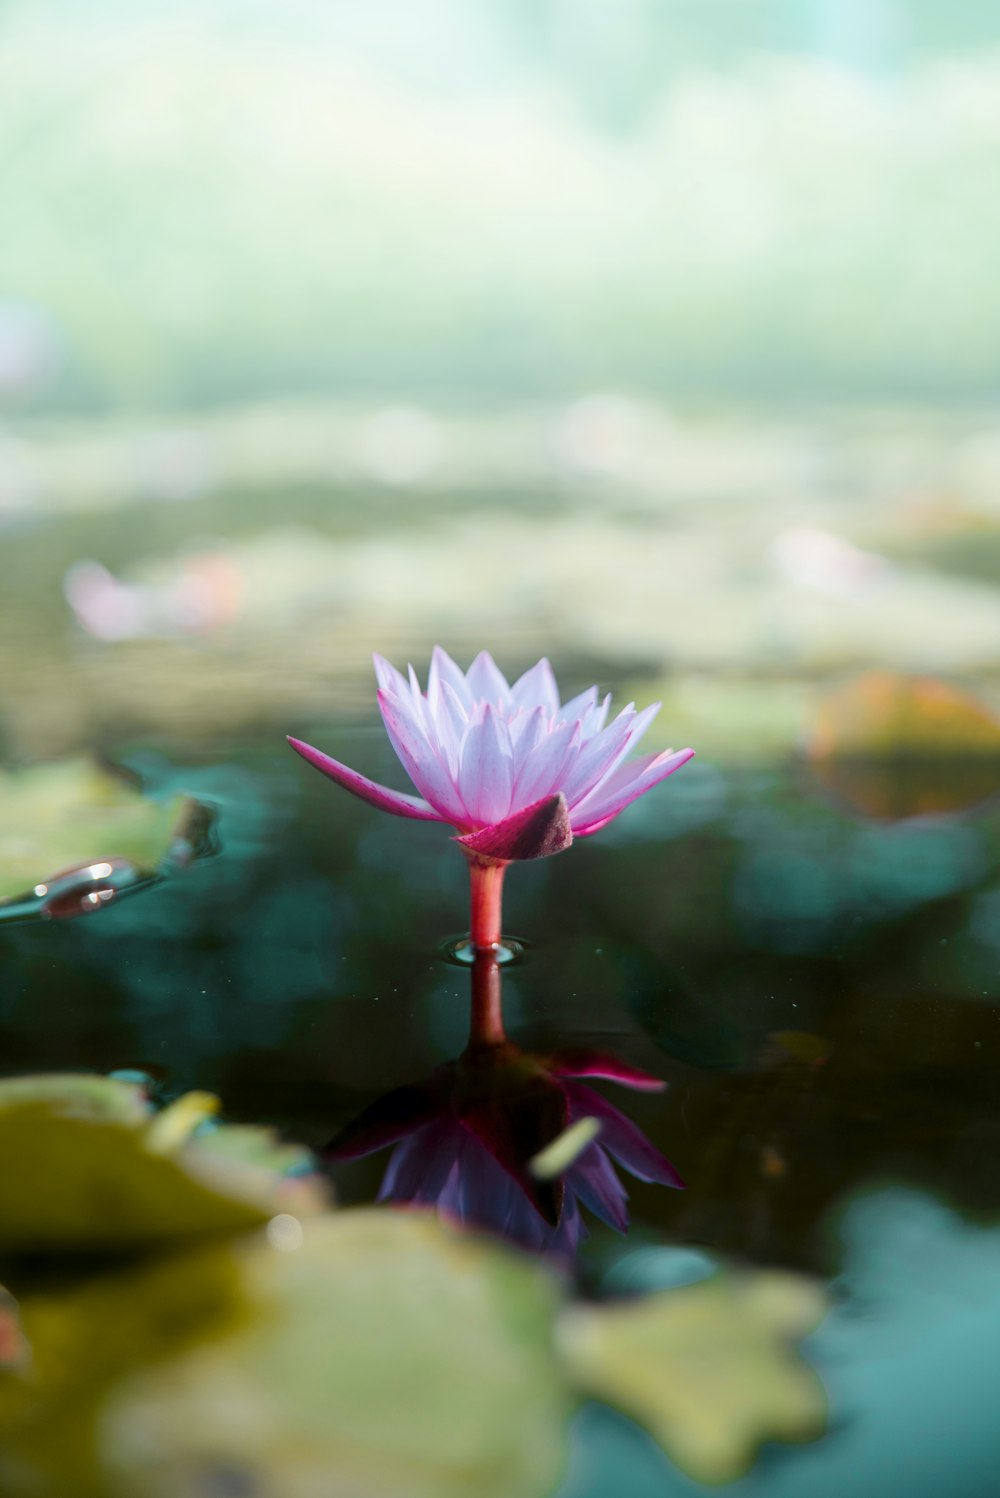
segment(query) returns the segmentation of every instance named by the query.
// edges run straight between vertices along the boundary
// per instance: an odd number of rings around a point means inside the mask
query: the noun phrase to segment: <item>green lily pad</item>
[[[225,1124],[202,1136],[194,1131],[217,1105],[203,1094],[190,1094],[159,1114],[150,1109],[140,1088],[108,1077],[67,1075],[18,1078],[0,1082],[0,1169],[4,1198],[0,1222],[0,1250],[7,1253],[62,1249],[120,1251],[158,1247],[188,1237],[245,1230],[266,1221],[276,1210],[316,1211],[326,1198],[315,1179],[289,1180],[283,1174],[289,1163],[300,1165],[308,1157],[296,1149],[292,1157],[268,1131],[251,1131],[236,1129],[236,1146],[231,1148]]]
[[[820,1380],[789,1344],[817,1326],[825,1308],[821,1291],[809,1281],[779,1272],[738,1275],[720,1274],[707,1282],[618,1303],[573,1306],[561,1316],[559,1342],[568,1372],[581,1391],[614,1405],[646,1427],[680,1468],[699,1481],[717,1483],[735,1479],[751,1465],[757,1448],[763,1440],[804,1441],[820,1435],[825,1419],[826,1399]]]
[[[186,796],[159,803],[143,796],[129,779],[81,759],[0,772],[0,900],[16,898],[64,871],[120,858],[135,866],[137,874],[152,871],[165,856],[190,815],[193,803]]]
[[[565,1461],[567,1420],[572,1404],[552,1348],[551,1329],[561,1293],[556,1280],[540,1266],[498,1244],[461,1233],[424,1214],[367,1209],[308,1218],[293,1251],[277,1249],[264,1234],[180,1254],[96,1280],[74,1291],[25,1296],[21,1314],[36,1357],[31,1381],[0,1373],[0,1488],[7,1495],[44,1491],[150,1498],[223,1491],[326,1498],[541,1498],[555,1489]]]

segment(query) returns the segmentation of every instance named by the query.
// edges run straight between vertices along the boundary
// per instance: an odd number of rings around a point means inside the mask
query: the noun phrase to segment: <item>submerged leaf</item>
[[[0,1179],[3,1183],[3,1211],[0,1215],[0,1248],[7,1252],[69,1248],[108,1251],[151,1248],[191,1236],[237,1231],[262,1223],[275,1211],[292,1204],[295,1211],[317,1210],[324,1198],[315,1181],[287,1181],[282,1173],[290,1159],[267,1131],[253,1131],[252,1149],[245,1130],[238,1128],[239,1143],[230,1148],[225,1125],[202,1136],[163,1130],[172,1112],[157,1115],[147,1104],[141,1088],[109,1077],[54,1075],[0,1081]],[[275,1148],[282,1165],[277,1169],[267,1153]],[[172,1108],[183,1110],[183,1098]]]
[[[825,1310],[821,1292],[808,1281],[776,1272],[741,1275],[722,1274],[697,1285],[606,1305],[575,1305],[563,1313],[559,1325],[559,1344],[570,1375],[581,1391],[613,1404],[645,1426],[681,1468],[702,1482],[725,1482],[749,1468],[758,1445],[766,1439],[809,1440],[822,1432],[826,1400],[819,1379],[787,1344],[815,1327]]]

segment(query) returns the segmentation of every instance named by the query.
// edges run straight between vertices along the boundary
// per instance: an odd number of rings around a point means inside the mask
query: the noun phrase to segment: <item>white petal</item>
[[[488,701],[498,705],[505,704],[510,690],[507,681],[487,651],[481,651],[476,657],[466,675],[466,679],[470,695],[473,701]]]
[[[559,713],[560,718],[566,720],[584,720],[595,705],[597,700],[597,686],[592,686],[561,706]]]
[[[462,799],[469,812],[477,822],[488,826],[506,817],[510,809],[512,758],[510,739],[506,725],[494,704],[488,703],[475,714],[467,730],[461,756],[460,783]]]
[[[513,719],[507,720],[513,748],[515,767],[520,766],[546,733],[548,729],[548,716],[544,708],[536,707],[530,710],[519,710]]]
[[[380,690],[378,700],[385,727],[393,747],[414,784],[429,803],[457,826],[467,826],[465,811],[451,778],[416,719],[414,706]]]
[[[447,764],[457,786],[462,744],[468,726],[469,716],[451,685],[445,681],[440,692],[438,711],[432,718],[434,736],[439,747],[440,755]]]
[[[590,793],[610,771],[614,769],[628,751],[636,717],[634,705],[629,704],[607,728],[584,743],[567,779],[564,789],[570,807]]]
[[[599,795],[605,782],[615,771],[627,754],[633,749],[660,708],[657,702],[636,715],[631,705],[606,729],[586,745],[566,789],[567,800],[571,809],[592,795]]]
[[[598,792],[577,805],[570,813],[574,834],[583,835],[593,832],[617,815],[629,804],[685,764],[695,754],[691,748],[678,751],[670,751],[641,757],[623,764],[604,780]]]
[[[583,732],[585,740],[600,732],[603,728],[606,722],[612,698],[610,693],[605,696],[602,702],[590,709],[583,722]]]
[[[512,702],[517,706],[531,708],[541,705],[551,716],[559,712],[559,696],[556,681],[550,664],[546,658],[542,658],[538,663],[523,674],[513,686],[510,693]]]
[[[578,751],[580,740],[579,724],[560,723],[543,737],[519,765],[512,794],[511,810],[515,811],[531,805],[536,800],[559,791],[568,765],[572,763]]]
[[[442,647],[434,646],[428,676],[428,689],[427,696],[432,714],[436,714],[440,700],[442,684],[446,681],[452,687],[459,699],[467,708],[471,709],[472,703],[464,675],[456,664]]]
[[[376,652],[373,657],[375,672],[378,684],[381,689],[397,694],[407,692],[407,681],[397,669],[389,661]]]

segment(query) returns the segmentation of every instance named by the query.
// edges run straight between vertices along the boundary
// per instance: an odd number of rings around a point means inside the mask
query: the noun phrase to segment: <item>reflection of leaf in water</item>
[[[154,1114],[146,1106],[140,1089],[119,1081],[91,1076],[55,1076],[14,1079],[0,1083],[0,1178],[3,1182],[3,1211],[0,1215],[0,1245],[7,1251],[65,1248],[117,1250],[157,1246],[190,1236],[241,1230],[260,1224],[282,1206],[297,1211],[316,1210],[322,1200],[314,1181],[287,1181],[281,1173],[291,1164],[302,1165],[302,1151],[292,1157],[265,1131],[238,1129],[231,1143],[225,1125],[193,1138],[188,1129],[163,1148],[165,1114]]]
[[[190,823],[192,803],[182,795],[161,803],[142,796],[125,776],[110,772],[84,760],[73,760],[0,773],[0,901],[23,895],[62,872],[118,859],[133,867],[133,879],[156,868]]]
[[[752,1275],[720,1275],[701,1284],[617,1303],[576,1306],[565,1314],[560,1341],[571,1375],[583,1391],[615,1405],[647,1427],[681,1468],[702,1482],[720,1482],[734,1479],[750,1466],[756,1448],[764,1439],[809,1440],[820,1434],[825,1418],[825,1395],[817,1377],[786,1344],[814,1328],[825,1310],[821,1292],[809,1282],[785,1274],[761,1273]]]
[[[872,671],[850,680],[826,695],[819,706],[807,748],[815,772],[828,787],[870,816],[891,819],[955,812],[977,805],[1000,790],[1000,719],[985,702],[946,681],[930,677],[909,677],[889,672]]]
[[[554,1489],[564,1461],[570,1403],[551,1346],[551,1322],[560,1297],[558,1282],[539,1265],[484,1240],[468,1237],[424,1216],[368,1209],[308,1220],[300,1249],[281,1253],[258,1234],[235,1245],[204,1247],[67,1292],[24,1298],[23,1315],[36,1352],[46,1409],[26,1410],[23,1395],[0,1382],[0,1451],[40,1473],[52,1492],[80,1494],[78,1471],[42,1430],[93,1424],[97,1462],[115,1498],[168,1498],[180,1492],[244,1491],[302,1498],[331,1494],[387,1498],[540,1498]]]

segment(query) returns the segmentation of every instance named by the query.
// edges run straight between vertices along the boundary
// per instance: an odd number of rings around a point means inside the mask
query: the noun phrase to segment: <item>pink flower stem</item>
[[[470,856],[470,931],[472,943],[477,952],[495,952],[501,941],[502,917],[502,890],[507,864],[501,861]]]
[[[506,1040],[502,1012],[502,980],[497,954],[501,939],[503,881],[507,866],[505,862],[470,855],[470,932],[474,955],[471,977],[472,994],[469,1050],[504,1044]]]

